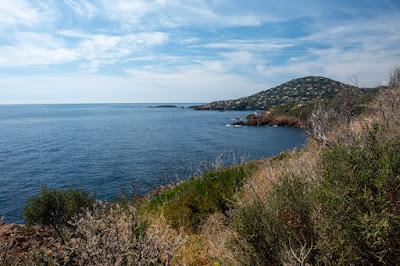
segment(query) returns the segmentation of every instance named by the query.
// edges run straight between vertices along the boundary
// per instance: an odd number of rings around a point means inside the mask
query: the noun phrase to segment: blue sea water
[[[78,105],[8,105],[0,106],[0,216],[4,216],[7,222],[23,222],[21,213],[26,200],[37,193],[43,185],[53,188],[82,188],[94,193],[100,199],[112,199],[119,191],[128,189],[134,183],[144,190],[160,183],[160,177],[170,173],[182,173],[189,169],[195,169],[199,162],[214,159],[222,153],[228,158],[245,155],[248,160],[271,156],[285,150],[301,146],[305,143],[305,138],[301,131],[293,128],[249,127],[234,128],[225,126],[235,118],[245,117],[249,112],[194,111],[187,108],[148,108],[149,104],[80,104]],[[189,105],[178,104],[185,107]]]

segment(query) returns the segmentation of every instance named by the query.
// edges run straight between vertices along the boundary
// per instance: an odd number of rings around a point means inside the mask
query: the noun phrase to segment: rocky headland
[[[270,89],[259,92],[250,96],[239,98],[240,99],[213,102],[204,105],[192,106],[193,110],[222,110],[226,111],[239,110],[267,110],[274,106],[284,104],[305,102],[316,99],[326,99],[333,98],[340,89],[349,85],[324,77],[311,76],[307,77],[295,79]]]
[[[358,90],[361,92],[374,92],[374,89],[360,88],[333,80],[325,77],[313,76],[309,76],[292,80],[270,89],[245,97],[233,100],[219,101],[189,107],[195,110],[243,111],[259,111],[247,116],[245,120],[239,120],[231,124],[237,126],[260,126],[264,125],[275,126],[287,126],[302,127],[304,123],[317,101],[328,101],[334,99],[338,92],[346,88],[350,88]]]

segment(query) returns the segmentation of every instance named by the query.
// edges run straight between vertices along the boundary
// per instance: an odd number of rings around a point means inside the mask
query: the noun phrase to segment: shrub
[[[226,213],[230,208],[234,200],[235,194],[242,188],[244,180],[250,176],[256,164],[249,164],[225,168],[210,170],[199,177],[193,177],[151,199],[149,203],[150,208],[157,208],[162,205],[164,215],[174,229],[183,227],[189,231],[195,231],[199,229],[199,225],[206,220],[209,215],[216,212]]]
[[[92,208],[95,202],[95,198],[83,190],[70,189],[66,190],[54,190],[43,187],[39,195],[29,199],[24,209],[23,214],[25,221],[29,224],[34,225],[32,224],[47,226],[51,226],[63,240],[63,229],[71,219],[74,216],[80,213],[84,208]]]
[[[173,256],[177,248],[183,243],[184,239],[167,226],[159,224],[149,227],[146,222],[140,219],[136,209],[131,206],[122,206],[114,205],[105,205],[97,208],[93,211],[88,210],[79,217],[76,218],[71,222],[75,229],[70,231],[64,248],[55,250],[53,254],[53,260],[62,265],[170,265]]]
[[[245,265],[280,265],[284,263],[304,263],[312,260],[313,255],[309,255],[312,251],[314,240],[314,233],[312,219],[312,201],[310,195],[310,186],[303,178],[296,176],[294,177],[285,177],[274,184],[268,193],[265,202],[259,201],[252,205],[241,208],[235,218],[235,227],[240,237],[234,241],[233,247],[238,259]],[[291,258],[286,257],[289,250]]]
[[[233,200],[234,195],[242,186],[246,173],[246,171],[242,167],[234,168],[207,172],[202,178],[194,179],[190,182],[190,185],[185,192],[165,207],[165,216],[175,228],[184,227],[196,230],[201,223],[211,214],[218,211],[224,213],[228,211]]]
[[[321,259],[323,263],[351,265],[377,264],[400,265],[400,237],[400,140],[382,140],[377,138],[378,133],[374,131],[369,133],[364,143],[360,145],[351,147],[338,146],[325,152],[322,163],[322,179],[317,191],[316,198],[319,206],[320,220],[317,227],[319,232],[318,248],[321,253]]]
[[[350,126],[350,124],[361,112],[360,106],[363,102],[363,92],[357,87],[347,85],[340,89],[332,101],[318,101],[314,104],[314,108],[309,115],[306,125],[306,131],[310,137],[319,143],[329,146],[334,146],[330,137],[333,129],[339,126]]]
[[[375,112],[375,119],[385,128],[385,132],[386,136],[397,137],[397,139],[400,135],[400,77],[400,68],[397,68],[392,72],[388,89],[382,89],[379,94],[376,98],[372,105]]]

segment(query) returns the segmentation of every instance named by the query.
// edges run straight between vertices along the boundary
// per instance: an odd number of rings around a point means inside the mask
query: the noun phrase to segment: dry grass
[[[252,179],[244,185],[243,193],[240,195],[242,204],[251,204],[255,201],[259,201],[264,202],[269,190],[274,183],[280,180],[284,177],[303,176],[311,182],[315,182],[318,177],[316,170],[318,161],[321,153],[321,147],[314,142],[310,141],[305,149],[286,152],[266,162],[264,167],[255,173]]]
[[[201,234],[192,234],[187,236],[187,240],[184,245],[183,245],[177,250],[176,254],[173,259],[172,265],[187,266],[208,265],[213,265],[213,261],[210,254],[210,247],[208,242],[204,238]]]
[[[222,262],[223,265],[230,265],[234,266],[237,265],[241,265],[237,261],[232,251],[229,247],[229,242],[236,236],[236,232],[229,226],[229,221],[227,217],[219,213],[217,213],[210,216],[207,220],[202,227],[202,234],[210,246],[209,251],[210,257],[214,259],[215,262]]]

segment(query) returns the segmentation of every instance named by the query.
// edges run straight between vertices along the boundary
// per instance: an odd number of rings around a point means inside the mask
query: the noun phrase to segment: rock
[[[240,120],[240,121],[235,122],[230,125],[234,126],[242,126],[247,125],[246,122]]]

